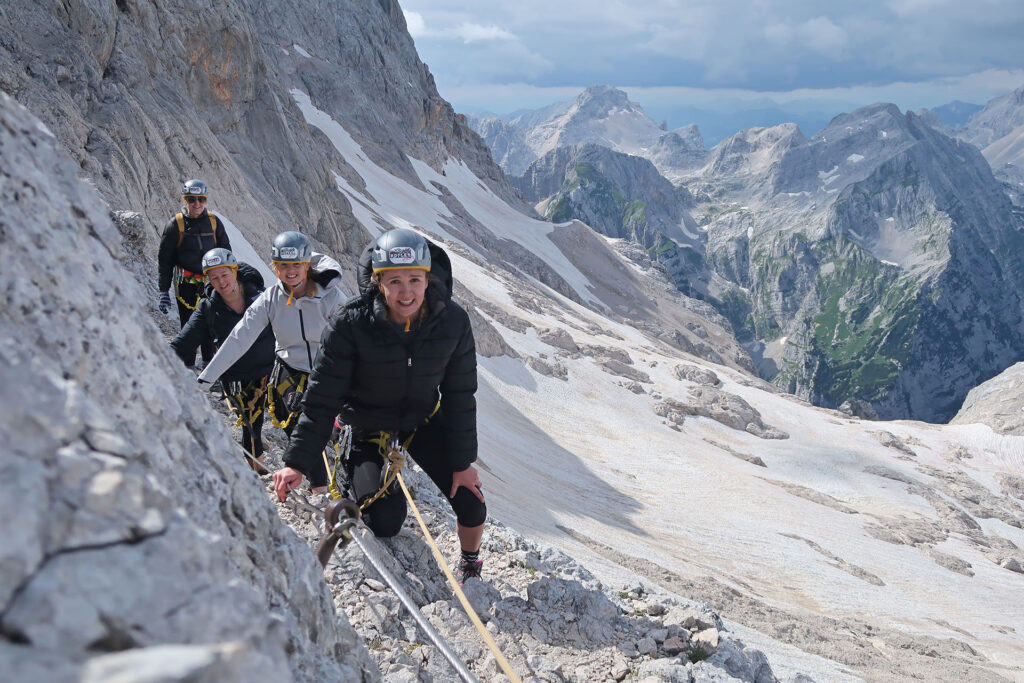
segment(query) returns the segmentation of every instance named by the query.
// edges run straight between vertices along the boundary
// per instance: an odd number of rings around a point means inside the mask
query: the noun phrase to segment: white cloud
[[[428,34],[425,21],[421,13],[405,10],[403,12],[410,35],[414,38]]]
[[[818,16],[803,22],[797,30],[797,34],[803,43],[813,51],[826,57],[837,59],[843,56],[848,41],[846,31],[826,17]]]
[[[512,41],[516,40],[516,36],[508,31],[499,27],[492,25],[482,25],[469,22],[464,22],[454,28],[451,32],[462,39],[466,43],[489,41]]]

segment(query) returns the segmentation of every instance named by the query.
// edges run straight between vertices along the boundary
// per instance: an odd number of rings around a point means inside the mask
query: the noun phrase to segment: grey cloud
[[[1024,63],[1024,4],[1016,0],[996,0],[980,5],[949,0],[898,0],[835,4],[797,0],[653,0],[641,3],[586,0],[494,2],[490,0],[406,0],[402,6],[421,15],[429,28],[456,34],[456,26],[476,26],[479,40],[426,41],[417,36],[417,47],[441,82],[496,82],[511,79],[550,85],[606,82],[674,86],[729,87],[777,90],[805,87],[831,87],[891,81],[914,81],[944,75],[960,75],[992,68],[1015,68]],[[467,49],[485,44],[494,54]],[[522,64],[508,64],[507,59],[522,59]]]

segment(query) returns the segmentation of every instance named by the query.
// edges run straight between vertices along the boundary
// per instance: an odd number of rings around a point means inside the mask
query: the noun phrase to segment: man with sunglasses
[[[214,248],[232,249],[225,228],[207,208],[208,191],[205,182],[192,178],[183,183],[181,195],[185,205],[183,211],[176,214],[165,226],[160,243],[158,257],[159,271],[158,292],[158,308],[162,314],[167,314],[171,304],[170,291],[173,275],[180,323],[183,328],[203,296],[205,282],[202,272],[202,258],[205,253]],[[212,343],[208,341],[201,345],[201,352],[204,362],[208,362],[215,355]],[[193,367],[194,358],[186,360],[186,366]]]

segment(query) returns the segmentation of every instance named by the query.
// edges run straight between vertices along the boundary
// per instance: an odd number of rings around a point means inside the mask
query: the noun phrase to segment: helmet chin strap
[[[284,282],[286,288],[289,292],[289,297],[286,303],[286,306],[290,306],[294,298],[295,290],[299,288],[303,288],[308,278],[305,278],[295,285],[290,287]]]

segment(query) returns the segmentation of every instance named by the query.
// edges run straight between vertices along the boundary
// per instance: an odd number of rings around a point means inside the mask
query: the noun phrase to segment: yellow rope
[[[327,471],[329,480],[328,485],[330,495],[332,499],[338,499],[342,497],[342,492],[337,483],[337,472],[342,460],[341,454],[338,451],[338,445],[334,443],[335,456],[333,457],[334,463],[333,468],[328,461],[327,450],[325,447],[322,455],[326,471]]]
[[[201,292],[197,297],[195,304],[191,305],[184,300],[179,296],[176,295],[176,299],[189,310],[193,310],[194,311],[197,307],[202,297]]]
[[[388,488],[395,480],[399,475],[400,470],[405,466],[405,458],[402,450],[387,448],[386,452],[381,452],[387,459],[387,474],[384,482],[378,491],[370,498],[363,502],[360,506],[360,511],[364,510],[386,494]],[[379,438],[370,441],[378,443],[382,451],[386,448],[384,445],[390,437],[389,433],[381,432]],[[411,435],[402,446],[403,451],[411,441],[412,437]]]
[[[415,504],[409,490],[400,474],[396,470],[395,475],[404,493],[432,551],[467,614],[483,638],[501,668],[512,683],[523,683],[508,662],[472,607],[448,566],[441,552],[434,541]]]
[[[195,310],[197,307],[203,296],[202,286],[196,296],[195,304],[190,304],[183,299],[177,292],[177,286],[175,289],[175,295],[178,302],[179,302],[189,310]],[[180,284],[182,283],[203,285],[206,281],[202,278],[190,277],[180,275],[177,282]]]

